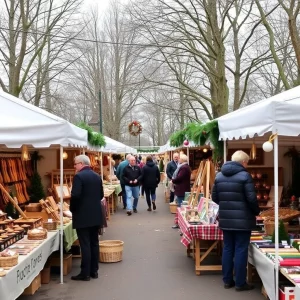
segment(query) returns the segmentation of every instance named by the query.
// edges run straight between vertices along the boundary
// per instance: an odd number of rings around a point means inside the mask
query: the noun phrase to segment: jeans
[[[125,184],[121,184],[122,192],[122,197],[123,205],[126,209],[127,204],[125,203],[127,202],[126,199],[126,195]]]
[[[125,186],[126,193],[127,205],[127,211],[131,211],[132,209],[136,209],[137,207],[139,195],[139,186],[134,186],[134,187],[126,185]],[[131,199],[133,196],[134,200],[133,204],[132,206],[132,201]]]
[[[177,196],[177,201],[176,199],[177,203],[177,206],[180,207],[184,199],[184,196]]]
[[[233,267],[235,272],[235,286],[240,287],[246,284],[246,273],[248,257],[248,248],[250,241],[251,231],[237,231],[223,230],[224,245],[222,259],[222,266],[223,280],[225,284],[230,284],[233,280]]]
[[[155,191],[156,193],[156,187],[145,187],[145,192],[147,204],[150,209],[151,207],[151,200],[154,201],[156,200],[156,196]],[[150,196],[151,194],[151,198],[150,200]]]

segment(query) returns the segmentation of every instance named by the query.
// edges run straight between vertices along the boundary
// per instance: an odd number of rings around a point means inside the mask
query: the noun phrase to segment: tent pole
[[[103,152],[101,152],[101,158],[100,165],[101,177],[103,183]]]
[[[111,173],[112,169],[111,171],[112,167],[112,160],[111,162],[112,158],[111,151],[109,154],[109,159],[110,157],[109,161],[110,165],[109,166],[110,182],[110,185],[112,185],[112,171]]]
[[[64,147],[60,146],[60,231],[59,229],[60,235],[60,283],[63,284],[63,148]]]
[[[278,227],[279,229],[278,211],[278,207],[279,201],[278,196],[278,135],[277,135],[274,140],[274,188],[275,216],[275,299],[277,300],[278,298],[279,284],[279,273],[278,248],[279,236]]]
[[[227,160],[227,154],[226,156],[227,152],[227,147],[226,140],[223,140],[224,145],[223,150],[223,156],[224,164]]]

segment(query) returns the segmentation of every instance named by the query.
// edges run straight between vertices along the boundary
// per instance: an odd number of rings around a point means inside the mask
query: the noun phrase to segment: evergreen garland
[[[203,124],[199,123],[188,123],[184,129],[176,132],[171,135],[170,140],[170,145],[177,147],[182,146],[183,142],[187,138],[192,141],[197,145],[204,146],[208,139],[214,147],[213,154],[213,160],[216,161],[223,157],[223,141],[219,141],[219,134],[218,121],[214,120]]]
[[[99,146],[101,147],[106,145],[105,139],[102,133],[94,132],[92,128],[90,126],[83,122],[80,122],[77,126],[83,129],[87,130],[88,134],[88,140],[91,145],[95,146]]]

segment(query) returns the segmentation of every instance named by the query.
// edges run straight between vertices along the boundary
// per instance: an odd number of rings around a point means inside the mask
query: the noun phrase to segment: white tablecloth
[[[20,296],[26,288],[30,285],[32,281],[39,273],[43,268],[48,258],[52,252],[59,249],[59,232],[48,232],[48,236],[46,240],[29,254],[25,256],[20,254],[18,261],[18,265],[9,270],[6,276],[0,278],[0,299],[10,300],[14,300]]]
[[[263,253],[257,248],[254,246],[250,244],[248,254],[248,259],[249,263],[253,265],[256,269],[261,279],[265,289],[270,299],[271,300],[275,300],[275,266],[271,260]]]

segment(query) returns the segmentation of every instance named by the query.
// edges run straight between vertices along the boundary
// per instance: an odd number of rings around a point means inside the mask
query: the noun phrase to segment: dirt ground
[[[159,185],[157,195],[157,211],[148,212],[145,198],[139,198],[138,213],[128,217],[121,205],[117,212],[112,217],[102,239],[116,239],[124,241],[123,261],[118,263],[104,264],[99,264],[99,278],[88,282],[76,282],[69,279],[73,275],[77,275],[80,271],[80,259],[73,259],[73,268],[71,274],[64,277],[64,284],[59,284],[59,275],[51,273],[51,283],[43,285],[33,296],[21,296],[18,300],[80,300],[84,299],[95,300],[103,299],[108,300],[180,300],[184,299],[227,300],[242,300],[264,299],[260,292],[262,286],[258,284],[254,290],[245,292],[237,292],[233,289],[225,290],[223,286],[221,272],[202,272],[200,276],[196,276],[194,270],[194,261],[186,255],[185,247],[181,244],[178,230],[172,229],[174,215],[170,214],[168,205],[164,201],[163,185]]]

